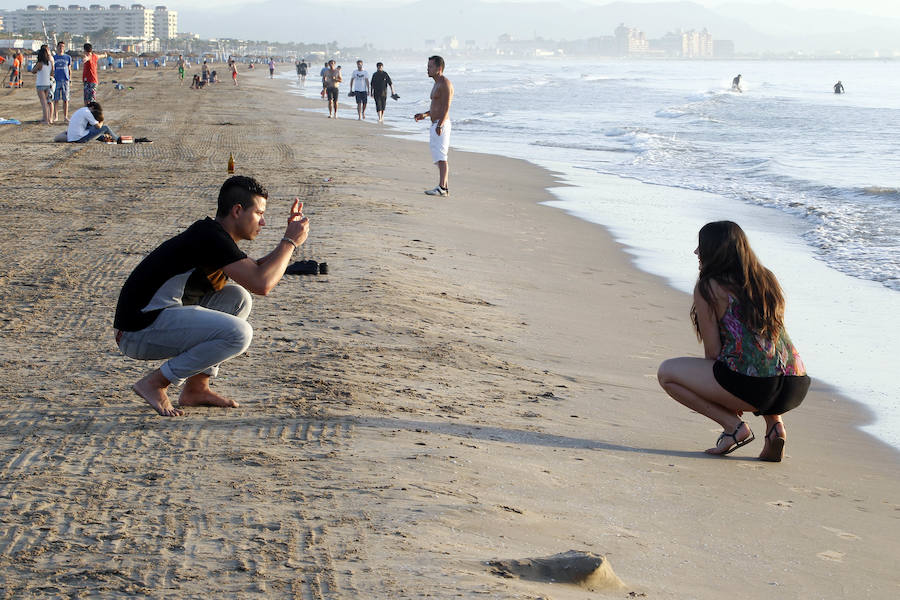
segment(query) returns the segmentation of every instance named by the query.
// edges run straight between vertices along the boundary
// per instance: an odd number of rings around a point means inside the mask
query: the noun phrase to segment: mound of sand
[[[613,571],[605,557],[586,552],[572,550],[547,557],[491,561],[487,563],[493,568],[493,573],[505,577],[516,577],[533,581],[576,584],[591,591],[618,589],[626,588],[624,584]]]

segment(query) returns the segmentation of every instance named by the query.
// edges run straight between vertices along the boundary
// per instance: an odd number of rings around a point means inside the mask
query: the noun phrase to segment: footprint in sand
[[[779,500],[767,502],[767,505],[784,510],[788,509],[793,508],[793,502],[790,500]]]
[[[823,560],[831,561],[836,562],[843,562],[843,558],[845,554],[837,551],[831,550],[826,550],[828,551],[821,552],[817,554],[817,557]]]
[[[835,528],[830,527],[822,526],[823,529],[830,532],[843,539],[848,540],[859,540],[860,537],[852,533],[848,532]]]

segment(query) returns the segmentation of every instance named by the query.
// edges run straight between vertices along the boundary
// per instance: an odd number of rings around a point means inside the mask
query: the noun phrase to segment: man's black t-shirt
[[[187,230],[163,243],[144,258],[127,279],[120,293],[113,326],[120,331],[138,331],[149,326],[163,309],[174,306],[196,304],[207,293],[219,290],[224,286],[227,279],[221,268],[247,257],[219,223],[208,217],[191,225]]]
[[[388,86],[392,86],[392,82],[386,71],[376,71],[372,76],[370,82],[373,95],[386,95],[386,93]]]

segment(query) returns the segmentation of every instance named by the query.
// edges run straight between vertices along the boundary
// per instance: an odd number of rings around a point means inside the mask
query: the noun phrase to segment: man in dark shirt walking
[[[390,89],[392,98],[395,94],[392,81],[387,72],[383,70],[383,63],[379,61],[376,65],[377,70],[371,79],[371,93],[376,105],[376,109],[379,123],[383,122],[388,86]]]
[[[273,251],[258,260],[251,259],[236,246],[238,241],[255,239],[264,225],[268,191],[251,177],[234,176],[225,181],[219,193],[216,217],[197,221],[185,231],[163,243],[143,259],[127,279],[119,296],[114,323],[117,345],[126,356],[141,360],[169,360],[134,384],[132,389],[162,416],[181,416],[185,406],[235,407],[239,404],[214,392],[209,388],[209,378],[217,375],[219,364],[246,351],[252,338],[252,329],[246,321],[251,309],[252,293],[267,295],[281,279],[294,251],[308,237],[309,223],[302,213],[302,202],[294,199],[284,236]],[[179,409],[173,406],[166,392],[170,384],[185,385],[179,397]]]

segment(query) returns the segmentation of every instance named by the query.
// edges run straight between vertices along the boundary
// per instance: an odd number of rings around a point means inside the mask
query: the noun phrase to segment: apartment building
[[[3,15],[5,32],[21,33],[41,31],[44,26],[50,31],[65,32],[76,35],[81,35],[107,28],[114,30],[118,36],[146,40],[175,38],[177,30],[177,11],[168,10],[164,5],[148,8],[140,4],[125,5],[112,4],[107,7],[96,4],[86,7],[72,4],[67,6],[57,5],[30,5],[25,8],[7,12]]]

